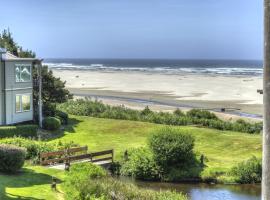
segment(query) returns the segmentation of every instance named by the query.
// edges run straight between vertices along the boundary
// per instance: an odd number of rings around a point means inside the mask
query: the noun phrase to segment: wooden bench
[[[98,152],[94,152],[88,153],[88,148],[89,147],[86,146],[82,147],[70,148],[68,149],[59,151],[43,153],[40,154],[40,164],[44,166],[48,165],[52,165],[70,163],[76,161],[84,160],[88,160],[90,162],[99,164],[108,163],[108,161],[113,162],[114,160],[114,153],[113,149]]]
[[[54,165],[56,164],[70,162],[75,160],[90,159],[90,154],[87,153],[88,149],[87,145],[83,147],[81,147],[69,148],[69,149],[52,152],[42,153],[40,155],[40,164],[43,165]]]

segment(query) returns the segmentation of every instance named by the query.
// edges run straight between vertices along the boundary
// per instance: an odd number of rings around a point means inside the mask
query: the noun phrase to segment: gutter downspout
[[[6,124],[6,111],[7,113],[6,108],[7,110],[6,101],[6,62],[3,60],[0,61],[3,62],[3,107],[4,105],[3,111],[4,111],[3,115],[3,119],[2,121],[5,126]]]

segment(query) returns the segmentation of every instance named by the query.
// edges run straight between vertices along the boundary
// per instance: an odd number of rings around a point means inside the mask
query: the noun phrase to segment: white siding
[[[33,100],[32,96],[33,90],[32,77],[30,82],[16,82],[15,69],[16,64],[30,64],[32,69],[32,63],[28,61],[8,61],[6,62],[5,73],[5,90],[6,94],[5,98],[6,114],[5,119],[6,117],[6,124],[12,124],[21,122],[25,121],[29,121],[33,119]],[[16,94],[31,94],[31,110],[27,112],[16,113],[15,104],[16,106]]]

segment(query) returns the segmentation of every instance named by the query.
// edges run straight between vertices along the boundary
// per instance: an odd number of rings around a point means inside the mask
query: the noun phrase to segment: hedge
[[[106,105],[100,101],[94,101],[87,99],[80,99],[76,100],[72,100],[58,105],[58,109],[65,112],[69,114],[76,115],[104,118],[117,119],[139,121],[150,122],[159,124],[174,125],[194,125],[217,129],[220,130],[226,130],[249,133],[252,134],[259,134],[262,130],[263,122],[251,123],[243,120],[233,121],[224,121],[220,119],[213,113],[209,111],[205,110],[197,109],[193,109],[189,111],[185,114],[178,108],[174,113],[162,112],[157,112],[151,111],[148,106],[142,111],[130,109],[123,106],[112,106]]]
[[[37,137],[37,133],[38,127],[37,125],[32,124],[30,125],[26,125],[8,126],[0,126],[0,138],[5,138],[17,136],[18,136],[27,138],[32,137],[30,138]]]

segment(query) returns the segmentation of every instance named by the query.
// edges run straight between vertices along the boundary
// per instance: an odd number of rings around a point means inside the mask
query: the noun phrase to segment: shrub
[[[112,178],[106,174],[105,170],[98,166],[88,163],[82,163],[80,164],[76,164],[71,166],[70,171],[67,175],[64,185],[66,191],[66,198],[69,200],[79,200],[83,199],[85,200],[100,199],[105,200],[109,199],[120,200],[124,199],[135,200],[139,199],[142,200],[165,200],[169,199],[180,200],[186,200],[186,197],[184,195],[174,192],[157,192],[148,190],[140,189],[132,184],[127,183],[123,183],[120,181]]]
[[[216,129],[223,130],[229,130],[243,132],[252,133],[259,133],[262,129],[262,123],[251,123],[243,121],[233,122],[229,122],[223,121],[217,118],[215,114],[205,110],[195,109],[188,111],[186,116],[182,111],[178,109],[173,113],[159,112],[155,112],[151,111],[148,106],[143,111],[134,110],[130,109],[123,106],[111,106],[103,104],[101,101],[92,101],[88,99],[80,99],[78,100],[72,100],[62,104],[58,105],[58,109],[74,115],[90,116],[94,117],[109,118],[115,119],[130,120],[150,122],[154,123],[172,125],[191,125],[193,124]]]
[[[47,102],[45,103],[44,103],[42,108],[43,112],[43,115],[47,117],[48,116],[55,116],[56,112],[56,104],[54,103]]]
[[[0,171],[3,172],[15,172],[19,170],[23,166],[25,158],[25,155],[26,153],[24,148],[17,147],[12,145],[1,144],[0,147]]]
[[[46,117],[43,121],[43,128],[47,130],[55,130],[59,129],[61,125],[61,121],[58,119],[54,117]]]
[[[22,147],[27,150],[26,151],[25,159],[36,159],[38,158],[40,153],[45,152],[53,151],[54,150],[56,145],[47,143],[45,142],[41,142],[29,139],[22,138],[18,137],[13,137],[15,138],[9,138],[0,140],[0,144],[6,144],[13,145],[18,147]]]
[[[168,128],[163,128],[153,133],[148,139],[149,146],[153,153],[154,159],[157,164],[164,170],[166,171],[170,166],[177,166],[190,163],[190,162],[194,160],[194,155],[193,151],[194,143],[194,138],[190,135],[179,132],[179,130],[167,127]]]
[[[178,116],[185,116],[185,115],[178,107],[173,113]]]
[[[188,117],[202,119],[218,119],[216,115],[215,114],[210,112],[206,110],[197,109],[193,109],[189,111],[188,110],[187,115]]]
[[[148,115],[152,113],[152,112],[148,106],[147,106],[141,111],[141,115]]]
[[[245,161],[240,163],[236,166],[231,169],[231,173],[234,177],[235,175],[236,182],[244,184],[253,183],[260,183],[262,178],[262,166],[261,159],[255,158],[257,157],[253,157]]]
[[[62,124],[67,125],[68,124],[68,120],[69,118],[68,114],[62,111],[57,110],[55,114],[56,114],[56,118],[57,116],[60,120]]]
[[[74,146],[78,146],[72,142],[66,143],[65,141],[64,143],[60,141],[53,143],[49,142],[51,143],[46,142],[33,140],[31,139],[27,139],[19,137],[15,137],[13,138],[8,138],[0,140],[0,144],[5,144],[14,145],[18,147],[22,147],[26,149],[26,155],[25,159],[32,159],[33,161],[38,163],[38,161],[40,153],[42,153],[54,151],[61,149],[65,149]]]
[[[36,125],[19,125],[15,126],[4,126],[0,127],[0,138],[4,138],[17,136],[26,137],[35,137],[37,136],[37,132],[38,126]]]
[[[159,175],[159,171],[157,166],[153,158],[153,154],[152,153],[149,149],[145,148],[139,148],[135,149],[131,149],[127,151],[127,154],[121,167],[121,173],[122,175],[131,176],[137,179],[146,180],[157,180],[160,178]]]

